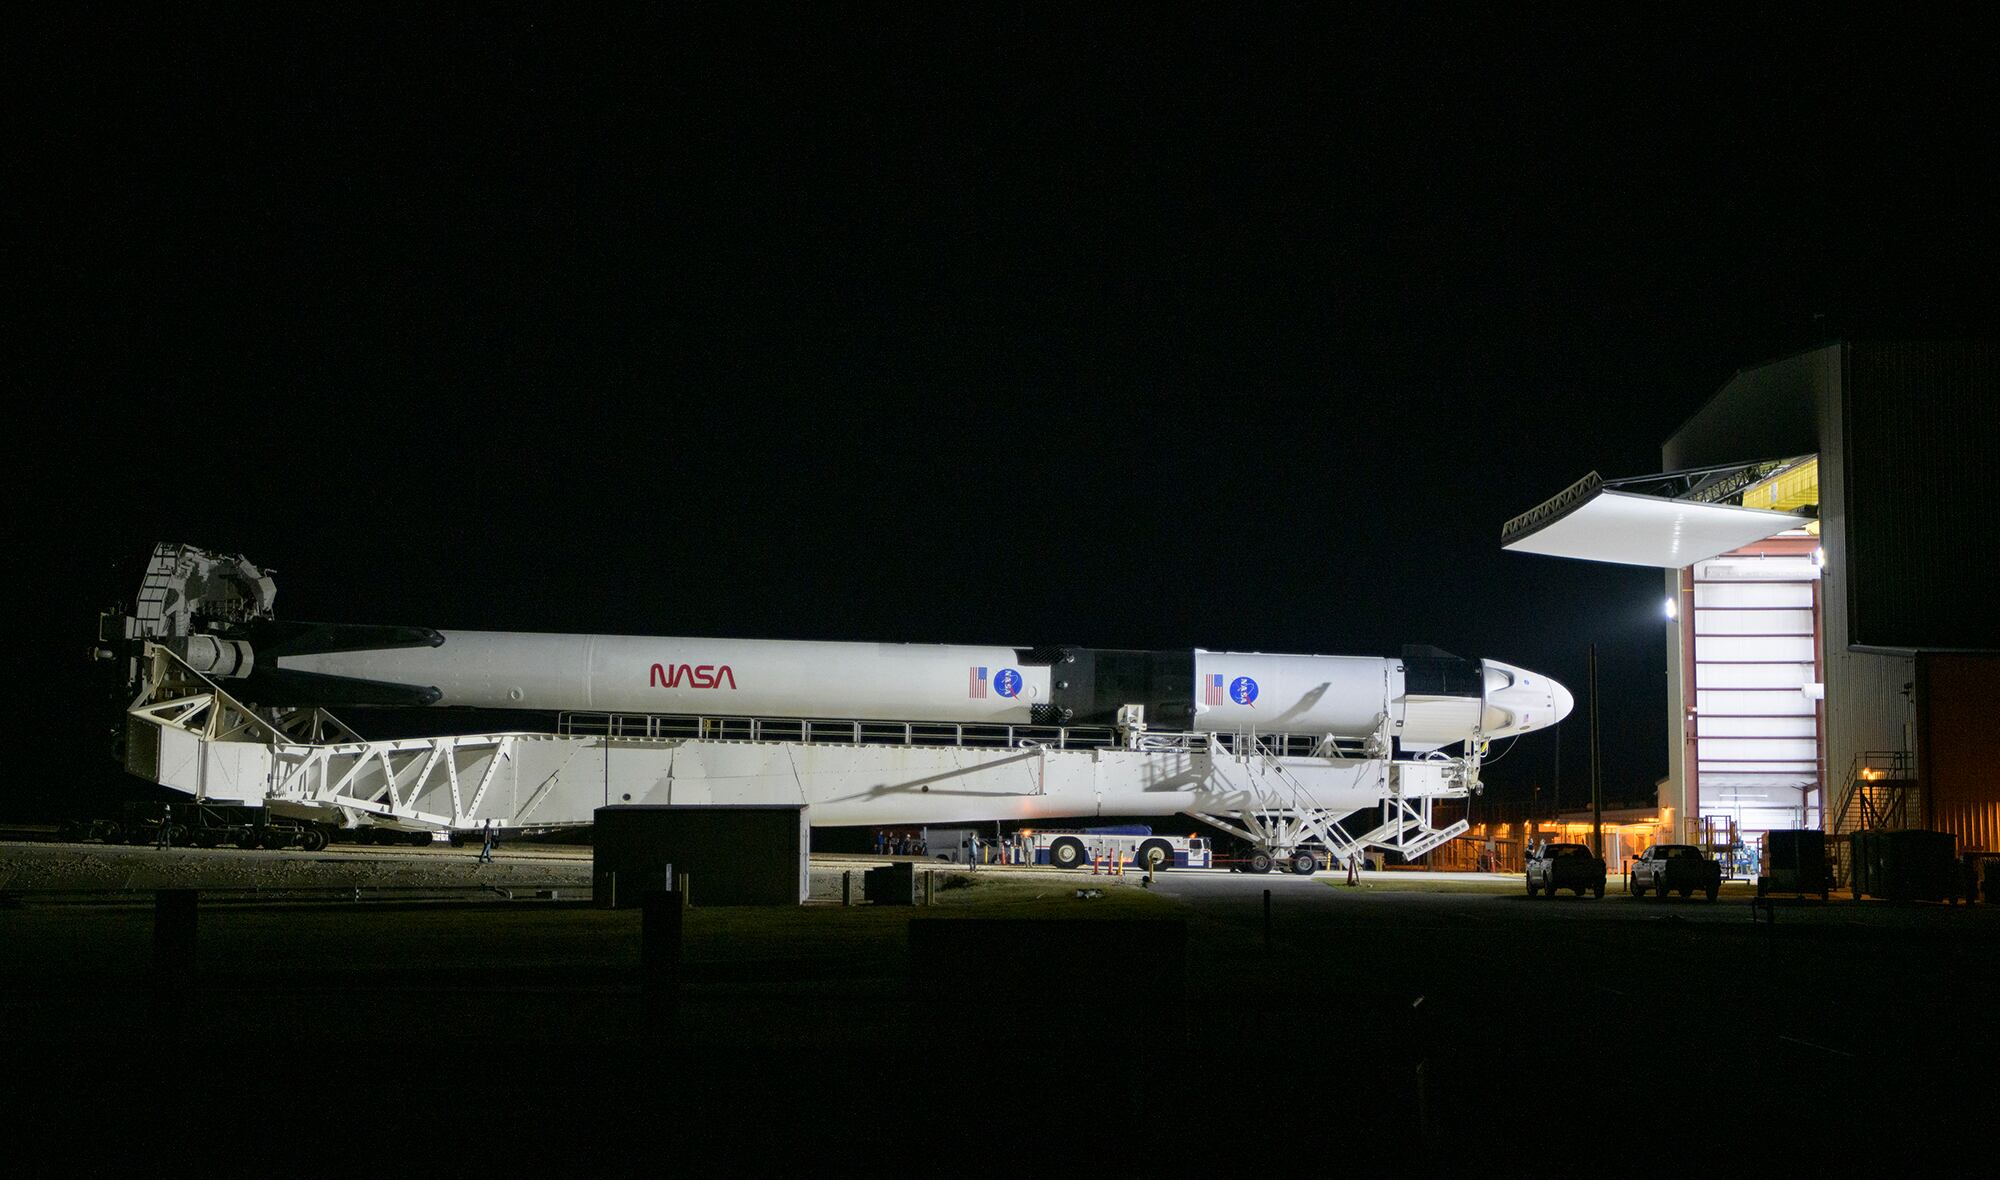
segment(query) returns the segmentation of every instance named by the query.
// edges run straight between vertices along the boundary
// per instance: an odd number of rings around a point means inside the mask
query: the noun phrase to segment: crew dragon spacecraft
[[[1512,665],[1412,647],[1396,658],[1064,647],[959,646],[456,631],[278,620],[273,578],[247,560],[176,544],[157,546],[132,611],[103,619],[101,655],[126,654],[137,694],[128,728],[128,767],[189,793],[263,805],[313,822],[386,825],[410,830],[579,825],[605,803],[804,803],[813,825],[912,824],[1191,814],[1281,856],[1315,841],[1337,855],[1365,843],[1415,852],[1456,834],[1430,824],[1430,803],[1475,789],[1486,742],[1553,726],[1572,709],[1572,695],[1550,678]],[[519,731],[368,741],[330,711],[382,706],[519,710]]]

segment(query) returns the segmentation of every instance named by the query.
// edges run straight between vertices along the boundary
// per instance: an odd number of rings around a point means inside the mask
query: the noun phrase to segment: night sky
[[[1552,673],[1582,695],[1586,644],[1599,644],[1607,794],[1641,801],[1666,768],[1665,672],[1658,572],[1501,553],[1499,526],[1582,475],[1657,471],[1660,443],[1737,369],[1846,334],[1944,336],[1991,331],[1996,254],[1991,63],[1971,31],[1892,16],[1704,16],[1641,27],[1606,13],[1293,8],[1251,19],[1233,6],[1068,6],[1027,16],[732,5],[617,18],[516,7],[55,12],[22,33],[14,289],[33,303],[17,404],[16,464],[29,474],[17,556],[37,594],[21,646],[48,768],[9,784],[9,803],[60,796],[101,760],[80,705],[94,612],[133,591],[111,569],[165,539],[243,553],[277,571],[280,617],[470,628],[1389,654],[1417,642]],[[1486,775],[1503,799],[1553,775],[1555,739],[1525,738]],[[1561,731],[1564,797],[1582,799],[1588,742],[1580,711]]]

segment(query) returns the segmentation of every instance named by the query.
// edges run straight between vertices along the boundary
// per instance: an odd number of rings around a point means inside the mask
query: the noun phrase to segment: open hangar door
[[[1662,614],[1673,664],[1673,767],[1659,803],[1662,839],[1706,845],[1738,876],[1754,875],[1762,834],[1772,829],[1820,826],[1825,796],[1821,672],[1817,456],[1806,455],[1606,481],[1595,473],[1505,526],[1501,544],[1512,551],[1659,568],[1666,571]]]
[[[2000,551],[1980,539],[1975,522],[1991,499],[1991,460],[2000,435],[2000,343],[1986,339],[1949,341],[1840,340],[1738,371],[1661,445],[1663,475],[1608,481],[1592,476],[1504,527],[1504,548],[1661,568],[1668,607],[1669,777],[1661,799],[1663,828],[1685,841],[1721,842],[1732,824],[1749,833],[1783,822],[1826,830],[1843,881],[1849,832],[1917,827],[1950,834],[1971,858],[2000,856],[2000,776],[1991,773],[1991,718],[2000,715],[2000,613],[1991,609],[1991,586],[2000,583]],[[1813,716],[1815,788],[1806,772],[1805,716]]]

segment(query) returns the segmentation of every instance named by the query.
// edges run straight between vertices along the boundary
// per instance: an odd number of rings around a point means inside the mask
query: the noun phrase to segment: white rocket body
[[[279,669],[372,682],[435,687],[438,705],[554,711],[1019,724],[1044,723],[1069,690],[1072,663],[1035,661],[1028,648],[449,631],[438,646],[320,653],[276,658]],[[1572,707],[1571,695],[1552,679],[1496,661],[1456,661],[1477,672],[1442,691],[1412,681],[1404,659],[1196,651],[1145,655],[1192,662],[1192,684],[1163,710],[1137,693],[1131,702],[1155,706],[1148,720],[1182,706],[1193,730],[1360,736],[1388,729],[1409,749],[1421,750],[1553,726]],[[1116,699],[1116,686],[1097,689],[1099,699]]]

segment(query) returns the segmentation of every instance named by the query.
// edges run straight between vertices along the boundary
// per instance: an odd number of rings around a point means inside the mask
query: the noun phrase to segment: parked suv
[[[1580,897],[1588,890],[1601,899],[1604,895],[1607,877],[1605,861],[1593,853],[1589,847],[1581,844],[1554,843],[1546,845],[1530,856],[1526,863],[1526,886],[1529,897],[1545,890],[1546,896],[1553,897],[1558,889],[1574,889]]]
[[[1649,892],[1662,901],[1670,891],[1678,891],[1683,898],[1691,897],[1696,890],[1702,890],[1711,901],[1718,897],[1721,878],[1721,865],[1695,846],[1678,844],[1656,844],[1633,862],[1627,886],[1634,896],[1646,896]]]

